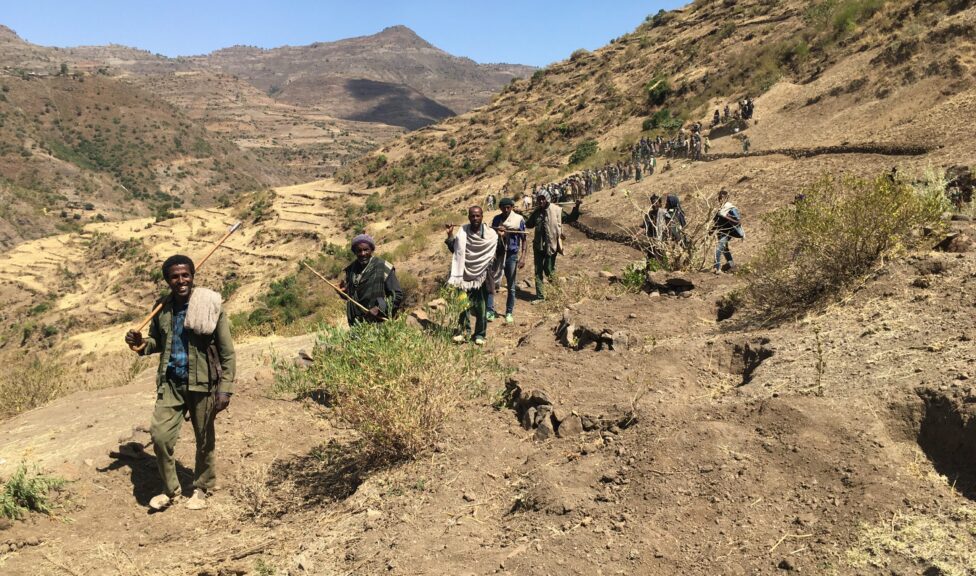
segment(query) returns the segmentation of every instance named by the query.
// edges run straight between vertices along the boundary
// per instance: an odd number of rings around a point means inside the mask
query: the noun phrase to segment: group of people
[[[641,227],[649,241],[647,258],[660,258],[661,242],[675,243],[687,247],[688,239],[684,231],[687,224],[686,218],[677,195],[669,194],[663,197],[654,194],[650,196],[650,208],[644,215]],[[712,216],[710,231],[716,235],[717,243],[712,270],[717,274],[722,274],[722,258],[726,261],[727,269],[734,270],[735,266],[729,244],[733,238],[744,239],[744,234],[739,209],[731,202],[728,190],[722,188],[717,197],[719,208]]]
[[[527,229],[535,229],[532,245],[535,285],[534,303],[545,300],[545,281],[551,281],[555,274],[557,256],[562,252],[562,223],[579,219],[581,199],[577,198],[570,214],[566,215],[548,191],[540,189],[535,192],[534,207],[527,218],[516,210],[515,200],[504,197],[499,204],[500,212],[492,218],[490,225],[484,224],[484,212],[481,206],[472,206],[467,211],[468,222],[455,232],[455,225],[448,225],[445,243],[452,255],[448,284],[465,292],[470,306],[459,317],[458,334],[453,338],[458,342],[472,341],[477,345],[485,345],[487,337],[487,324],[500,315],[495,308],[495,294],[504,284],[506,295],[504,318],[506,323],[514,322],[517,272],[525,267],[528,244]]]
[[[730,106],[726,104],[721,114],[717,108],[714,112],[711,123],[712,128],[727,123],[731,120],[748,120],[752,118],[754,113],[754,102],[752,98],[747,97],[738,101],[736,110],[730,113]]]

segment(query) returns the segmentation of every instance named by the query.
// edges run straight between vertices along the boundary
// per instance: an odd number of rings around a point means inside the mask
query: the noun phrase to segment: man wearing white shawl
[[[505,243],[499,243],[499,234],[483,223],[483,212],[480,206],[474,206],[468,209],[469,224],[462,226],[457,235],[453,236],[454,226],[448,227],[446,244],[453,254],[448,284],[466,291],[470,306],[460,317],[461,333],[456,339],[463,342],[470,329],[469,315],[475,315],[474,342],[478,345],[484,345],[486,340],[487,324],[487,298],[489,289],[493,288],[493,266],[498,261],[497,254],[499,245],[503,247]]]

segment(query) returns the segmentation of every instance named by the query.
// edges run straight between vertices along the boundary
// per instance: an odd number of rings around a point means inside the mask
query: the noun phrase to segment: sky
[[[69,47],[84,45],[122,44],[171,57],[203,54],[234,45],[250,45],[269,48],[285,45],[303,45],[373,34],[389,26],[404,24],[430,43],[454,55],[468,57],[480,63],[504,62],[542,66],[567,58],[576,48],[595,49],[636,28],[648,15],[682,6],[688,1],[586,0],[535,1],[531,0],[456,1],[438,0],[360,0],[356,1],[270,0],[152,0],[34,0],[6,3],[0,14],[0,24],[6,25],[28,42],[45,46]]]

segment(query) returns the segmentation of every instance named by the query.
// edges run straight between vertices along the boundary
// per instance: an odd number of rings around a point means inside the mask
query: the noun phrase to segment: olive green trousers
[[[184,413],[188,412],[194,433],[196,445],[196,454],[193,475],[193,487],[209,491],[214,488],[216,481],[214,448],[215,444],[214,419],[214,397],[212,393],[188,391],[185,385],[176,384],[167,379],[158,393],[150,429],[159,471],[168,495],[173,495],[181,492],[176,470],[175,447],[184,418]]]

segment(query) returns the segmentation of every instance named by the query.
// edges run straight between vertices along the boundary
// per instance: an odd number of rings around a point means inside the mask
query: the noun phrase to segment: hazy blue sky
[[[170,56],[201,54],[240,43],[268,48],[284,45],[301,45],[371,34],[391,25],[403,24],[434,45],[453,54],[469,57],[481,63],[496,62],[520,63],[541,66],[566,58],[576,48],[594,49],[639,25],[647,15],[681,6],[687,1],[585,0],[539,1],[525,0],[459,1],[435,0],[399,1],[391,0],[327,1],[297,0],[257,1],[247,0],[128,0],[28,0],[6,3],[0,13],[0,22],[16,31],[23,39],[39,45],[64,47],[116,43]]]

